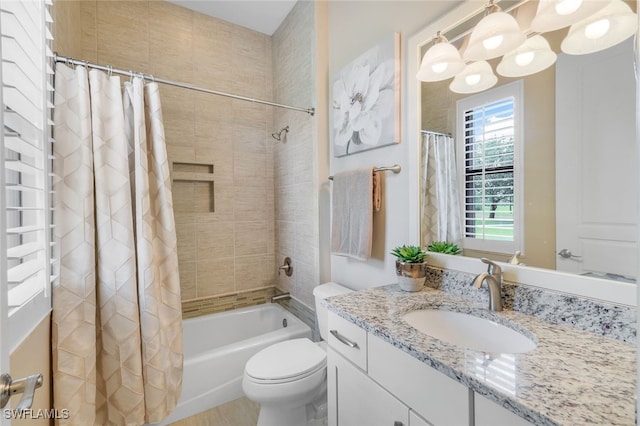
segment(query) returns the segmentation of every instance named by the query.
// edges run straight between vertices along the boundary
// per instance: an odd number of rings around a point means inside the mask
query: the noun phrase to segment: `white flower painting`
[[[400,34],[395,33],[357,58],[341,70],[333,83],[332,98],[332,128],[334,156],[339,157],[400,142],[400,105],[399,70]]]

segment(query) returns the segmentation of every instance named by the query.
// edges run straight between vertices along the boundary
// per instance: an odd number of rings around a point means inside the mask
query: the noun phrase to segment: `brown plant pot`
[[[412,292],[420,291],[423,287],[426,279],[427,264],[426,262],[418,263],[409,263],[396,260],[396,273],[398,277],[398,284],[402,290]]]

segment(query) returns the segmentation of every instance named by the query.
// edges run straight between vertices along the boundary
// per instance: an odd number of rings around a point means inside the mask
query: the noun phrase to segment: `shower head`
[[[277,132],[272,133],[271,135],[274,139],[278,141],[282,140],[282,134],[284,131],[285,135],[289,132],[289,127],[287,124],[287,126],[281,129]]]

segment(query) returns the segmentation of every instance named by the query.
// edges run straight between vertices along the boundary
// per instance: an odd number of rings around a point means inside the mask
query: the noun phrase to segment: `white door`
[[[31,394],[21,389],[30,389],[22,379],[36,374],[48,370],[50,363],[50,349],[47,318],[50,310],[50,282],[52,278],[50,190],[50,118],[49,100],[53,89],[48,72],[49,38],[52,20],[45,0],[28,1],[0,1],[1,12],[0,31],[3,40],[0,46],[2,65],[0,72],[0,123],[3,130],[0,134],[0,373],[10,373],[14,382],[10,392],[16,396],[0,412],[0,426],[8,425],[13,414],[9,409],[19,407],[20,394]],[[46,409],[49,404],[48,389],[46,394],[39,392],[45,402],[39,406]],[[37,330],[46,330],[46,336],[35,334]],[[10,371],[9,356],[13,356]]]
[[[636,138],[635,77],[632,39],[602,52],[576,56],[559,54],[556,67],[556,246],[558,270],[575,273],[615,274],[630,277],[636,276],[637,166],[635,142]]]

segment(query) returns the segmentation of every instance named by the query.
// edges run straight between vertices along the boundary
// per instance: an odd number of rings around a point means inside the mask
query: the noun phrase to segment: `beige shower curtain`
[[[462,241],[462,220],[458,186],[454,139],[448,135],[429,133],[422,133],[421,146],[420,172],[421,204],[421,244],[427,245],[437,241],[445,241],[459,245]]]
[[[175,226],[170,182],[158,88],[156,83],[144,85],[142,78],[134,78],[121,89],[120,78],[95,70],[89,72],[83,67],[71,68],[59,64],[56,69],[54,142],[54,235],[60,259],[59,282],[53,289],[52,339],[53,355],[54,408],[69,410],[69,418],[58,422],[73,425],[136,425],[159,422],[173,410],[179,397],[182,383],[182,346],[181,309]]]

